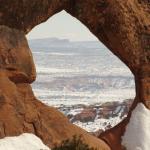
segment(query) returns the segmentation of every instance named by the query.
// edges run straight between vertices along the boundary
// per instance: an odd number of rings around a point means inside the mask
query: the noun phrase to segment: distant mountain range
[[[33,49],[37,48],[37,49],[41,48],[54,47],[52,46],[57,47],[55,46],[60,47],[60,46],[63,47],[69,47],[67,46],[71,47],[70,46],[72,47],[72,45],[81,46],[91,46],[89,47],[97,46],[101,44],[101,45],[103,44],[98,41],[71,41],[68,39],[51,38],[44,38],[42,39],[30,39],[29,41],[29,45],[31,45]]]

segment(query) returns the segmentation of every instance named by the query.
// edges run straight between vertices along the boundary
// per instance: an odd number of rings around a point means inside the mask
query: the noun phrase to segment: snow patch
[[[51,150],[45,145],[44,145],[42,141],[36,136],[32,134],[26,133],[23,134],[19,136],[10,137],[6,137],[2,139],[0,139],[0,150]]]
[[[127,149],[128,150],[149,150],[150,148],[150,131],[149,133],[150,127],[150,110],[147,109],[144,105],[145,104],[139,103],[135,109],[136,110],[133,110],[131,118],[129,123],[126,129],[125,135],[122,138],[122,145],[124,145]]]

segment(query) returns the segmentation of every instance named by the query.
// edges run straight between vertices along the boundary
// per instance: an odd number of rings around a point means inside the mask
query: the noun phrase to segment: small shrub
[[[91,148],[86,144],[84,143],[81,136],[73,136],[73,137],[70,141],[69,139],[65,140],[59,145],[58,145],[54,148],[51,150],[97,150],[93,148]]]

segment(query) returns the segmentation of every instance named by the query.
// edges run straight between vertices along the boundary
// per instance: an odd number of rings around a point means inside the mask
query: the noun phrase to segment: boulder
[[[85,108],[87,109],[82,109],[84,110],[80,113],[76,114],[73,118],[72,122],[78,121],[83,122],[93,122],[95,120],[96,114],[97,116],[96,110],[92,109],[93,108],[89,109],[91,108]]]

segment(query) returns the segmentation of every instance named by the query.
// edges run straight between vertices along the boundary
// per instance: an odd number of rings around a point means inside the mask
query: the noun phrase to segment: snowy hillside
[[[28,41],[32,50],[36,65],[37,69],[37,78],[36,82],[32,85],[34,90],[37,97],[42,100],[49,105],[58,106],[62,104],[64,105],[87,104],[91,104],[100,102],[115,101],[121,101],[121,100],[133,98],[135,94],[134,87],[134,79],[132,74],[128,68],[115,56],[105,47],[101,43],[97,41],[85,42],[72,42],[68,40],[62,40],[54,38],[49,38],[45,39],[40,39]]]

